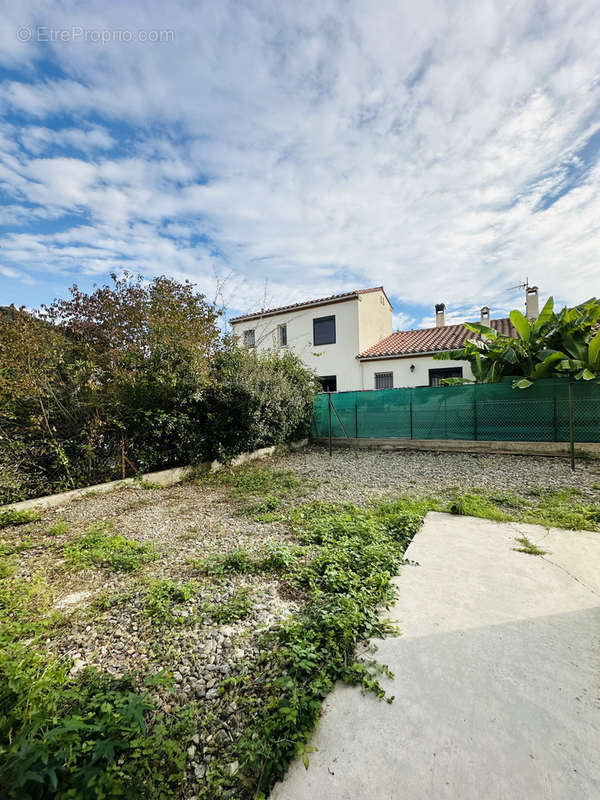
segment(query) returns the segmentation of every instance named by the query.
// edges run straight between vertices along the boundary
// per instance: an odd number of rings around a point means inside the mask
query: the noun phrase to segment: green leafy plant
[[[594,298],[580,305],[554,312],[554,299],[550,296],[536,320],[527,320],[519,310],[513,310],[510,314],[510,320],[518,336],[508,336],[488,326],[477,323],[463,323],[476,336],[467,340],[463,348],[436,354],[434,358],[439,360],[454,359],[469,361],[476,383],[496,382],[505,377],[512,377],[514,388],[524,389],[530,387],[535,380],[557,376],[587,381],[600,379],[600,331],[597,326],[600,316],[600,301]]]
[[[116,572],[130,572],[138,569],[144,564],[157,559],[159,555],[150,544],[140,544],[128,539],[121,535],[111,533],[111,526],[107,523],[99,523],[90,528],[84,535],[64,548],[64,556],[68,565],[75,567],[97,566],[106,568]]]
[[[145,603],[146,615],[156,624],[163,624],[183,621],[180,606],[198,593],[199,585],[195,580],[183,583],[172,579],[155,579],[149,585]]]

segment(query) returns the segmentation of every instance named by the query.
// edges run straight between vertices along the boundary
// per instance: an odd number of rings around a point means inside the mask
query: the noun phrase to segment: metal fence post
[[[332,420],[331,397],[331,393],[328,393],[328,422],[329,444],[329,452],[330,458],[332,455]]]
[[[476,441],[478,438],[478,418],[477,395],[477,388],[474,383],[472,390],[473,396],[473,420],[474,440]]]
[[[358,439],[358,393],[355,393],[355,438]]]
[[[556,395],[556,387],[554,387],[553,408],[553,421],[554,437],[554,441],[557,442],[558,440],[558,401]]]
[[[410,434],[410,439],[413,439],[413,407],[412,396],[409,402],[409,414]]]
[[[575,460],[574,437],[574,414],[573,391],[573,385],[570,381],[568,388],[569,412],[570,443],[571,470],[575,470]]]

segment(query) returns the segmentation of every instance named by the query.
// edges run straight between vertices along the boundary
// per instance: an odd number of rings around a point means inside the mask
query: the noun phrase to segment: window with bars
[[[447,378],[463,378],[463,371],[461,367],[456,368],[434,369],[429,369],[429,387],[438,387],[442,385],[442,381]]]
[[[287,324],[283,324],[278,326],[278,343],[281,348],[287,346]]]
[[[375,389],[388,389],[393,388],[393,372],[389,372],[375,373]]]
[[[255,329],[244,330],[244,345],[249,348],[255,346]]]

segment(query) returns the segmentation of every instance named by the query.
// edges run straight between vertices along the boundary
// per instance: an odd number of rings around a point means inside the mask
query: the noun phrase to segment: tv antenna
[[[529,284],[528,277],[526,277],[525,282],[515,286],[511,287],[509,287],[508,291],[510,291],[518,289],[529,289]]]

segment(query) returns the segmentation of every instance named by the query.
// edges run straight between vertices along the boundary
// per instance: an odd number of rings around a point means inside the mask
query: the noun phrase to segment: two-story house
[[[392,306],[382,287],[348,292],[328,297],[236,317],[230,320],[234,334],[242,346],[264,349],[276,347],[290,347],[299,355],[303,362],[318,375],[325,391],[343,391],[362,388],[362,365],[356,356],[392,334]]]
[[[478,338],[462,325],[446,325],[444,303],[435,305],[435,327],[392,332],[392,307],[383,287],[375,287],[235,317],[230,320],[234,334],[241,346],[263,349],[291,347],[319,378],[324,391],[340,391],[440,385],[442,379],[450,377],[473,378],[468,361],[434,360],[435,353],[461,348],[467,338]],[[489,307],[481,308],[480,322],[508,335],[516,335],[509,318],[491,319]],[[538,287],[526,287],[526,316],[534,320],[538,314]]]

